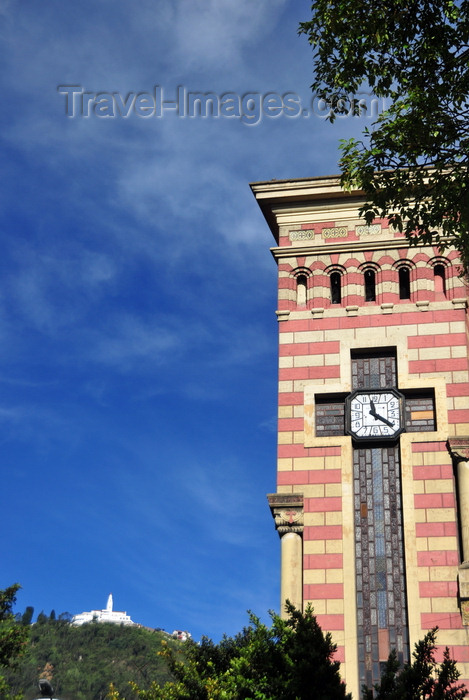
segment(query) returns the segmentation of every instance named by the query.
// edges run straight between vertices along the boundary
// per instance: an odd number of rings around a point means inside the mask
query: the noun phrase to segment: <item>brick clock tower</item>
[[[336,176],[297,180],[260,182],[250,185],[277,243],[272,252],[278,266],[279,400],[277,492],[267,496],[281,542],[281,604],[288,598],[299,608],[311,603],[323,629],[332,633],[348,690],[358,699],[361,685],[375,683],[391,649],[396,648],[400,660],[408,660],[414,644],[431,628],[438,625],[438,647],[449,646],[466,683],[469,676],[469,392],[467,288],[460,276],[457,253],[450,248],[443,254],[431,246],[409,246],[405,238],[381,220],[367,227],[357,213],[364,200],[359,192],[343,192]]]

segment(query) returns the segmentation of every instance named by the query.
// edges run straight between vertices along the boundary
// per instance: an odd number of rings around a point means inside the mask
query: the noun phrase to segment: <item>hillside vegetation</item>
[[[13,692],[23,692],[25,700],[32,700],[38,697],[38,679],[43,676],[49,679],[55,690],[55,696],[61,700],[105,700],[111,681],[126,700],[133,700],[135,696],[129,688],[128,681],[136,681],[141,688],[149,686],[151,680],[162,684],[171,679],[166,660],[158,654],[163,638],[178,656],[183,645],[163,632],[136,627],[128,627],[107,623],[91,622],[78,627],[72,625],[65,619],[52,619],[40,614],[37,622],[30,627],[30,634],[26,652],[18,668],[5,674]]]

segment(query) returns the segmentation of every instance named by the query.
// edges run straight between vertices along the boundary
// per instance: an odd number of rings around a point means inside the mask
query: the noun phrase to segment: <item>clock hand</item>
[[[370,415],[376,419],[374,420],[379,420],[385,423],[386,424],[390,427],[394,427],[394,424],[382,416],[379,415],[376,411],[375,405],[373,401],[373,400],[370,399],[370,403],[371,409],[369,412]]]
[[[369,412],[375,419],[375,420],[379,420],[386,424],[387,425],[392,428],[394,427],[394,423],[393,423],[377,413],[374,410]]]

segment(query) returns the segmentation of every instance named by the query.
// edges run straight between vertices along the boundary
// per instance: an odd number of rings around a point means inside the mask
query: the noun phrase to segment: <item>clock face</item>
[[[394,389],[375,389],[373,390],[356,390],[346,398],[347,432],[358,440],[373,440],[394,439],[404,430],[403,413],[404,396]]]

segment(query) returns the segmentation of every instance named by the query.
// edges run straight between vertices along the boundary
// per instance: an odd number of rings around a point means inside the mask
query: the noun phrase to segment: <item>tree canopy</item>
[[[342,143],[341,169],[343,187],[363,189],[368,199],[361,212],[370,224],[375,217],[384,217],[413,242],[445,244],[445,239],[454,237],[454,245],[459,249],[466,271],[469,265],[469,0],[332,0],[313,0],[311,20],[300,23],[300,33],[306,34],[313,49],[313,92],[330,103],[329,120],[347,113],[362,114],[363,104],[355,97],[360,90],[370,88],[374,95],[386,101],[386,108],[378,115],[371,129],[364,129],[363,140],[350,139]]]
[[[21,694],[13,695],[9,685],[5,677],[5,670],[15,668],[25,650],[25,647],[28,636],[28,629],[17,622],[12,610],[13,606],[16,601],[16,593],[20,587],[18,583],[0,591],[0,697],[4,700],[20,700]]]
[[[374,692],[367,687],[363,687],[363,700],[397,700],[461,700],[467,696],[468,691],[464,685],[457,682],[460,675],[454,660],[450,658],[449,648],[445,649],[442,662],[438,664],[436,660],[436,633],[438,628],[435,627],[426,634],[424,638],[415,644],[412,660],[401,669],[397,660],[396,651],[392,651],[386,663],[379,683],[374,686]]]
[[[288,616],[286,620],[271,612],[272,624],[269,628],[254,615],[250,614],[250,625],[234,637],[225,637],[217,645],[205,637],[199,645],[191,641],[183,645],[184,657],[177,657],[171,649],[165,648],[159,653],[167,659],[173,679],[162,686],[154,681],[147,690],[131,683],[133,691],[140,700],[352,700],[339,676],[340,664],[333,659],[336,648],[329,633],[323,634],[309,605],[304,614],[287,604]],[[457,700],[463,700],[468,694],[466,687],[458,681],[460,674],[446,647],[441,661],[437,662],[436,627],[415,644],[412,660],[401,668],[394,649],[389,656],[379,682],[372,688],[363,687],[363,700]],[[125,700],[116,688],[112,686],[107,700]]]
[[[175,680],[161,687],[155,682],[149,690],[140,690],[134,686],[140,700],[279,700],[351,700],[339,675],[340,663],[332,658],[336,649],[329,633],[324,635],[309,606],[304,614],[288,604],[289,618],[285,620],[271,612],[272,626],[266,626],[254,615],[250,614],[250,625],[234,637],[224,637],[218,645],[205,638],[201,643],[185,642],[185,661],[178,660],[170,650],[162,652],[168,659]],[[110,695],[111,700],[121,700],[119,693],[113,689]]]

